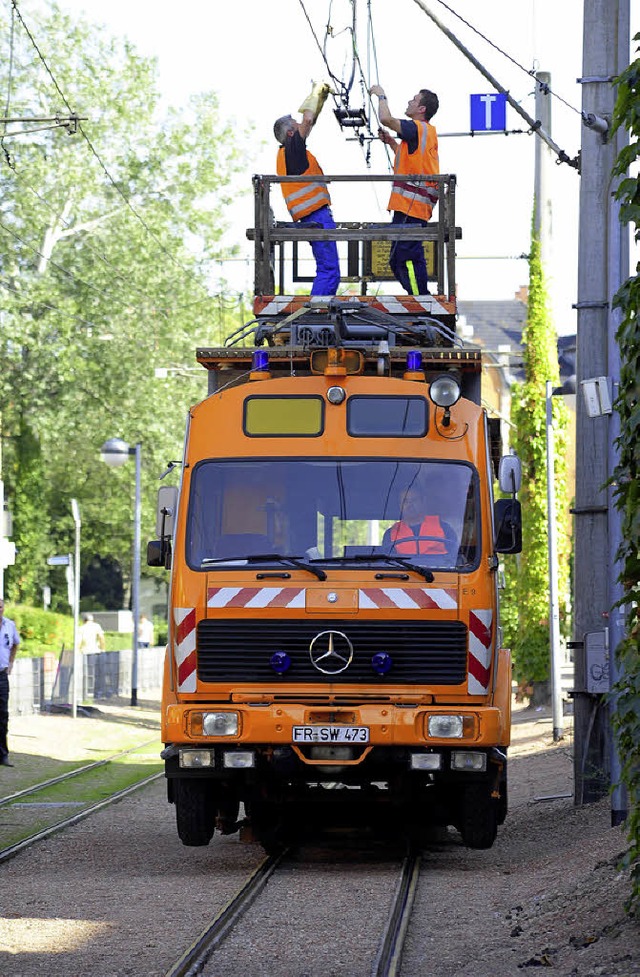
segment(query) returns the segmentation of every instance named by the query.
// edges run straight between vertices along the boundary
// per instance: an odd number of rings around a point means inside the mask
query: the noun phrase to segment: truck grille
[[[249,622],[238,620],[201,620],[197,628],[197,673],[201,682],[254,683],[275,681],[320,684],[352,684],[375,683],[379,685],[400,684],[459,685],[467,679],[467,627],[460,621],[418,622],[292,620]],[[348,637],[354,649],[352,662],[344,672],[325,676],[310,661],[309,647],[315,636],[326,630],[339,631]],[[392,658],[392,667],[386,675],[378,675],[372,667],[371,656],[384,651]],[[269,663],[274,652],[285,652],[291,660],[291,667],[280,677]]]

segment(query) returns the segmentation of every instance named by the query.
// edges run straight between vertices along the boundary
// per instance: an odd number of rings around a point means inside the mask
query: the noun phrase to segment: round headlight
[[[450,408],[460,399],[461,393],[460,383],[453,377],[446,375],[442,375],[432,382],[429,389],[430,398],[435,405],[444,408]]]

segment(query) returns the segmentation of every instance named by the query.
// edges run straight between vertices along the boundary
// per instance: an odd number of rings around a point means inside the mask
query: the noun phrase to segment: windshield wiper
[[[339,562],[357,562],[366,563],[384,561],[393,565],[402,567],[422,575],[427,582],[431,582],[435,579],[431,570],[416,564],[403,557],[389,554],[374,554],[370,555],[358,554],[353,556],[349,556],[328,558],[321,561],[326,563]]]
[[[235,563],[243,563],[278,562],[286,565],[290,565],[309,572],[316,576],[320,580],[327,580],[327,575],[323,570],[318,567],[312,566],[301,557],[295,556],[286,556],[274,553],[267,554],[256,554],[237,556],[233,556],[214,558],[204,558],[201,562],[202,567],[216,564]]]

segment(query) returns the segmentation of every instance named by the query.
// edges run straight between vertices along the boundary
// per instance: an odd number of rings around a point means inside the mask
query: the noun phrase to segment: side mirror
[[[522,477],[522,468],[520,458],[516,455],[510,454],[502,457],[499,462],[498,477],[499,486],[501,491],[508,494],[514,495],[520,490]]]
[[[156,513],[156,532],[159,537],[164,538],[173,536],[177,508],[178,496],[178,489],[174,486],[161,486],[158,491]]]
[[[494,544],[494,549],[496,553],[514,554],[522,552],[522,528],[521,505],[517,499],[499,499],[494,504],[494,522],[496,529],[496,536]]]
[[[163,567],[167,569],[171,569],[171,544],[167,538],[162,540],[152,540],[147,543],[147,565],[153,567]]]

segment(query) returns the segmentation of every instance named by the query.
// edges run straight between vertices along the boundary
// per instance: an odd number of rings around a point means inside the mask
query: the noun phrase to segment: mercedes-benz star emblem
[[[319,671],[325,674],[337,674],[342,672],[351,664],[353,657],[353,645],[344,633],[336,631],[323,631],[316,635],[309,647],[310,660],[314,667]]]

